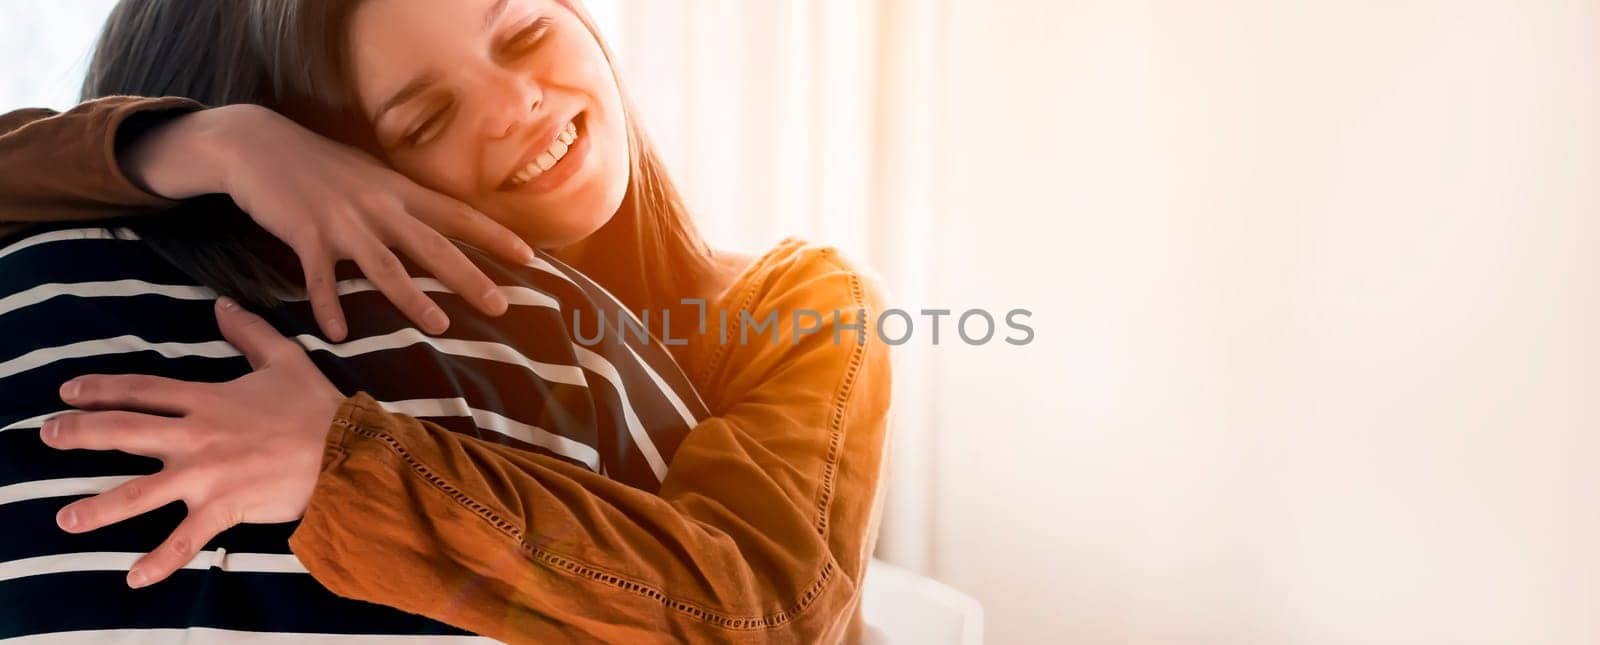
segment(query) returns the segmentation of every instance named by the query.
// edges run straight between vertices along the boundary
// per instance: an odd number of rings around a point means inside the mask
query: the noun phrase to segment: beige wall
[[[941,84],[943,192],[937,219],[939,301],[1034,309],[1040,340],[1024,350],[948,347],[936,354],[938,406],[932,572],[985,602],[990,643],[1600,643],[1600,254],[1600,3],[1569,1],[947,1],[947,73]]]

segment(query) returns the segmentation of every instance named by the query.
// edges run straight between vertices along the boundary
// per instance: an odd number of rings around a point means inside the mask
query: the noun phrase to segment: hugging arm
[[[887,347],[871,337],[864,345],[834,342],[831,326],[797,344],[728,346],[706,370],[718,415],[699,424],[679,448],[657,497],[560,461],[460,437],[431,424],[384,412],[361,397],[346,402],[327,436],[315,490],[293,544],[297,555],[323,584],[343,595],[427,615],[485,635],[517,641],[567,637],[716,640],[836,640],[857,600],[868,553],[884,440],[888,385]],[[116,167],[116,125],[140,110],[107,102],[57,116],[42,112],[11,114],[0,152],[0,194],[0,219],[86,219],[162,207],[161,198],[139,191]],[[846,313],[881,305],[855,274],[821,258],[757,283],[759,311],[842,310]],[[57,173],[32,182],[15,178],[41,168]]]
[[[117,159],[117,136],[131,137],[146,127],[173,116],[203,109],[200,104],[180,97],[152,98],[116,96],[87,102],[63,113],[41,108],[23,109],[0,115],[0,234],[10,233],[29,223],[101,219],[168,208],[177,203],[138,187],[125,176]]]
[[[91,409],[160,409],[186,415],[181,419],[146,419],[179,434],[206,426],[205,439],[155,447],[172,472],[138,485],[141,495],[110,494],[72,503],[79,532],[144,512],[131,498],[158,505],[182,494],[192,519],[136,568],[162,575],[191,558],[193,550],[234,521],[282,521],[287,499],[305,510],[289,545],[312,576],[337,594],[422,615],[509,642],[836,642],[850,626],[871,549],[882,464],[890,380],[887,346],[874,338],[849,332],[882,303],[861,277],[820,253],[782,270],[769,267],[735,299],[756,311],[838,310],[842,317],[791,344],[795,329],[780,317],[779,341],[729,344],[694,368],[715,415],[704,419],[677,445],[656,495],[559,459],[467,437],[409,416],[387,412],[364,393],[334,404],[331,427],[285,412],[282,400],[326,406],[325,389],[298,387],[318,379],[299,348],[258,325],[255,341],[246,338],[240,317],[218,309],[225,334],[250,355],[258,371],[228,384],[141,384],[138,402],[108,396],[106,377],[79,378],[83,391],[63,393],[70,404]],[[101,443],[122,433],[123,414],[100,412],[69,418],[44,435],[55,448],[129,449],[129,445]],[[281,477],[291,464],[303,477]]]
[[[353,260],[367,277],[422,330],[440,334],[450,322],[434,302],[413,284],[392,248],[403,252],[487,315],[500,315],[507,307],[492,284],[445,236],[454,237],[516,263],[530,262],[534,254],[525,242],[495,221],[460,202],[415,184],[362,152],[324,138],[261,106],[240,104],[209,109],[187,98],[144,98],[115,96],[91,100],[61,114],[41,109],[18,110],[0,117],[0,233],[10,233],[29,223],[102,219],[163,211],[183,199],[209,194],[226,194],[260,226],[292,248],[299,259],[319,324],[330,339],[342,340],[348,331],[332,274],[338,260]]]
[[[873,337],[858,345],[849,331],[835,344],[832,325],[798,343],[733,345],[714,379],[724,386],[714,416],[692,429],[671,463],[657,497],[546,457],[471,441],[408,417],[385,412],[363,396],[345,401],[328,436],[317,488],[290,546],[316,578],[338,594],[419,613],[498,639],[516,642],[553,642],[578,639],[617,642],[835,642],[849,625],[869,553],[885,438],[889,380],[888,348]],[[807,270],[785,272],[769,281],[762,309],[843,311],[839,325],[859,324],[858,311],[881,305],[855,274],[820,261]]]

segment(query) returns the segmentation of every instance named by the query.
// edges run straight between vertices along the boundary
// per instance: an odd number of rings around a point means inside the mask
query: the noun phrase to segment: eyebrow
[[[485,14],[483,25],[485,29],[490,28],[505,11],[508,5],[509,0],[497,0],[488,10]]]
[[[415,77],[404,87],[380,105],[371,119],[372,124],[378,124],[384,115],[390,110],[417,96],[439,80],[439,74],[430,72]]]
[[[438,80],[439,75],[435,73],[427,73],[414,78],[403,88],[380,105],[371,119],[372,124],[379,123],[384,115],[390,110],[417,96]],[[496,0],[485,13],[483,24],[484,30],[489,28],[505,13],[510,0]]]

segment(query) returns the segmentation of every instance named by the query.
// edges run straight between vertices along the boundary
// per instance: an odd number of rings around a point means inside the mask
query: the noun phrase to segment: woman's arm
[[[235,523],[281,521],[305,513],[290,546],[312,574],[338,594],[400,608],[507,641],[837,641],[850,622],[871,548],[889,393],[888,349],[862,326],[882,302],[871,284],[825,249],[788,247],[760,265],[733,301],[762,319],[776,312],[776,326],[753,340],[732,339],[700,366],[702,392],[720,415],[699,423],[679,445],[656,496],[562,461],[464,437],[406,416],[387,413],[362,394],[342,402],[297,344],[276,334],[265,322],[221,301],[217,316],[224,335],[247,356],[257,371],[225,384],[188,383],[143,376],[83,376],[63,386],[62,398],[72,406],[104,411],[52,418],[40,435],[53,447],[121,450],[160,457],[164,470],[63,508],[57,520],[74,533],[97,529],[181,498],[190,515],[163,544],[136,564],[129,582],[147,585],[183,565],[211,538]],[[797,326],[804,311],[832,324]],[[152,417],[128,410],[160,410],[180,417]]]
[[[890,379],[888,349],[869,332],[857,343],[862,310],[879,311],[877,292],[826,251],[810,250],[785,270],[771,271],[754,300],[756,316],[778,311],[780,343],[729,341],[721,413],[692,430],[671,463],[658,497],[551,459],[466,439],[417,420],[385,412],[363,396],[345,402],[327,439],[321,475],[292,547],[313,576],[339,594],[423,614],[484,635],[513,642],[551,642],[576,638],[632,642],[683,641],[831,642],[840,639],[855,608],[867,559],[883,454]],[[793,345],[792,311],[816,310],[830,323]]]
[[[177,97],[155,98],[116,96],[89,101],[63,113],[37,108],[18,110],[0,116],[0,234],[11,233],[23,223],[100,219],[169,208],[175,202],[140,188],[125,175],[117,157],[119,143],[126,143],[148,128],[176,116],[200,110],[204,107],[194,101]]]
[[[332,276],[335,263],[354,259],[365,275],[421,329],[440,334],[450,323],[434,302],[414,286],[391,248],[404,252],[485,313],[497,316],[507,308],[493,284],[443,236],[455,237],[514,262],[530,262],[534,252],[511,231],[464,204],[420,186],[363,153],[327,139],[264,107],[243,104],[208,108],[185,98],[142,98],[117,96],[90,100],[60,115],[44,109],[19,110],[0,117],[0,234],[12,233],[26,223],[102,219],[160,211],[183,199],[211,193],[227,194],[260,226],[292,248],[300,260],[320,325],[331,340],[343,340],[347,330]]]

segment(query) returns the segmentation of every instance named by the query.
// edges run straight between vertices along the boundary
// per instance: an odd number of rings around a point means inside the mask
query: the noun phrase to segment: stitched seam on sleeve
[[[829,521],[829,509],[832,500],[839,456],[844,436],[845,412],[853,392],[855,382],[864,358],[865,343],[855,343],[851,352],[846,372],[836,390],[829,423],[829,448],[824,464],[824,474],[818,489],[816,504],[818,514],[815,523],[818,535],[823,537],[825,544]],[[865,308],[865,299],[859,276],[851,271],[848,275],[852,301],[857,312]]]
[[[785,625],[810,607],[833,577],[835,565],[831,557],[827,558],[813,582],[807,586],[796,601],[787,609],[764,615],[734,615],[715,611],[693,603],[671,597],[660,589],[578,561],[528,542],[522,529],[471,498],[436,474],[418,460],[391,434],[359,426],[343,418],[334,421],[349,431],[381,442],[404,461],[412,470],[435,488],[516,541],[520,549],[544,565],[650,599],[678,612],[725,629],[748,631],[768,629]]]

